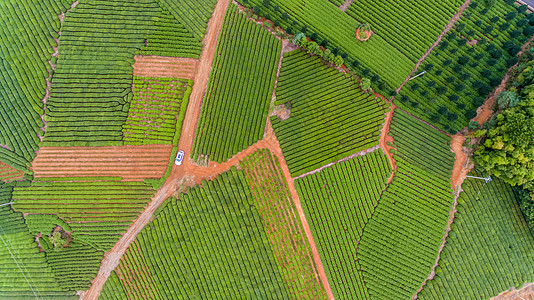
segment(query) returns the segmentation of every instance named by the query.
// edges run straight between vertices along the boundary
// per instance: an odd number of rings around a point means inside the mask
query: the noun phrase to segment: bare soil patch
[[[363,42],[369,40],[370,36],[371,38],[372,32],[373,31],[364,31],[365,38],[361,38],[360,33],[360,29],[359,27],[356,31],[356,39]]]
[[[32,163],[33,170],[36,177],[67,177],[90,176],[122,176],[123,180],[140,181],[146,178],[159,178],[163,176],[167,169],[172,148],[172,145],[148,145],[144,146],[121,146],[99,147],[44,147],[40,148],[37,156]]]
[[[138,55],[134,56],[135,62],[133,65],[133,76],[154,77],[159,77],[182,78],[194,80],[199,60],[190,58],[169,57],[157,56],[145,56]]]

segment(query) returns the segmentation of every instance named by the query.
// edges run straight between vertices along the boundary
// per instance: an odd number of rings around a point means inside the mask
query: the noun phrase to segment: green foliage
[[[509,91],[504,91],[498,94],[497,100],[499,108],[499,109],[503,109],[512,108],[516,106],[518,106],[517,105],[521,99],[515,92]]]
[[[346,13],[360,22],[372,25],[376,33],[381,36],[395,47],[405,54],[413,61],[417,61],[433,43],[451,18],[462,2],[458,0],[445,1],[432,5],[420,0],[416,1],[404,1],[396,2],[393,7],[388,0],[365,0],[361,1],[353,1]],[[415,7],[424,7],[424,10],[413,9]]]
[[[42,299],[78,299],[74,292],[66,290],[59,285],[57,278],[61,275],[56,273],[51,269],[44,256],[39,250],[35,241],[35,237],[29,231],[25,224],[21,213],[15,212],[8,205],[0,206],[0,219],[1,229],[0,236],[3,242],[0,248],[0,287],[0,299],[35,299],[37,294]],[[0,204],[11,202],[12,186],[0,182]],[[27,283],[31,282],[31,286]]]
[[[155,0],[159,5],[168,9],[176,19],[180,21],[191,34],[196,38],[198,42],[202,41],[205,33],[206,33],[207,23],[210,18],[217,0]],[[146,1],[133,0],[141,3],[146,4]]]
[[[233,168],[230,172],[221,174],[213,181],[202,183],[202,187],[197,186],[180,195],[180,201],[175,198],[170,199],[150,223],[137,235],[138,251],[131,251],[136,255],[140,255],[145,262],[157,292],[163,299],[188,299],[192,298],[207,299],[250,299],[255,298],[290,299],[272,250],[261,217],[243,173]],[[126,290],[135,288],[125,281]]]
[[[468,7],[462,16],[457,22],[457,27],[452,29],[446,37],[447,47],[441,45],[435,48],[427,58],[421,68],[428,64],[432,64],[439,67],[442,73],[430,72],[416,79],[424,91],[415,91],[406,87],[400,90],[400,95],[406,95],[421,105],[415,107],[406,102],[398,102],[399,107],[445,131],[458,131],[464,128],[469,122],[469,117],[473,115],[472,111],[476,111],[478,101],[474,100],[479,96],[485,99],[501,81],[508,67],[518,62],[516,56],[519,45],[523,44],[522,37],[511,34],[518,29],[515,21],[505,22],[506,14],[517,14],[518,18],[523,18],[527,15],[523,13],[516,13],[516,4],[509,5],[501,1],[495,1],[487,14],[484,10],[486,5],[473,5]],[[437,109],[442,106],[446,106],[451,113],[451,117],[435,118]],[[436,88],[431,82],[442,83],[448,90]],[[448,97],[454,94],[460,97],[454,102]],[[457,40],[457,48],[452,49],[449,44]],[[464,38],[468,36],[470,41],[478,41],[475,45]],[[456,77],[454,81],[446,79],[450,77]]]
[[[177,145],[190,94],[191,94],[193,82],[191,80],[170,78],[152,78],[135,76],[133,80],[133,98],[129,107],[126,123],[122,127],[125,144],[135,145],[158,144],[162,144]]]
[[[361,81],[360,86],[362,90],[367,91],[370,89],[371,84],[371,80],[368,78],[364,78],[366,77],[362,78],[361,77]]]
[[[364,275],[373,269],[364,272],[356,256],[356,252],[366,225],[372,216],[392,170],[386,156],[380,149],[371,153],[341,162],[315,173],[296,180],[295,184],[304,212],[306,216],[333,293],[336,299],[369,299],[369,294],[364,281]],[[350,282],[345,280],[351,278]]]
[[[517,187],[516,185],[513,189],[524,217],[527,224],[532,234],[534,234],[534,200],[533,200],[529,190],[527,190],[522,187]]]
[[[367,148],[377,145],[380,134],[380,130],[387,107],[384,101],[362,91],[356,84],[352,78],[322,63],[319,57],[309,55],[299,49],[284,54],[276,91],[276,98],[275,105],[281,105],[291,101],[292,105],[290,117],[282,122],[277,116],[270,117],[272,124],[292,176],[294,177]]]
[[[521,101],[516,107],[507,109],[496,117],[496,124],[488,132],[485,139],[478,150],[474,154],[479,167],[490,173],[502,179],[513,186],[523,184],[528,182],[534,180],[534,137],[532,134],[532,128],[534,128],[534,100],[530,99]]]
[[[301,42],[303,39],[307,41],[306,38],[305,34],[301,32],[297,32],[292,40],[293,44],[298,45],[296,46],[301,46]]]
[[[460,195],[454,221],[446,241],[446,245],[441,253],[439,262],[434,279],[427,282],[418,298],[423,300],[430,299],[489,299],[513,287],[521,288],[525,282],[531,282],[534,277],[534,269],[530,267],[534,262],[533,250],[534,246],[534,240],[524,220],[513,192],[509,185],[496,178],[487,183],[479,179],[467,178],[462,185],[463,191]],[[480,173],[474,172],[469,175],[481,177]]]
[[[222,31],[217,47],[218,54],[214,61],[208,85],[208,89],[204,98],[193,149],[195,159],[202,155],[208,155],[209,159],[221,163],[256,142],[263,136],[265,124],[274,85],[282,42],[270,33],[247,18],[246,14],[240,12],[235,8],[230,8],[227,12]]]
[[[121,300],[128,299],[128,296],[122,284],[115,271],[112,271],[109,276],[102,289],[100,294],[99,299],[106,300]]]
[[[12,206],[15,211],[34,214],[55,214],[69,225],[73,236],[77,241],[82,242],[102,251],[108,251],[128,228],[131,223],[150,201],[154,191],[148,186],[141,182],[123,182],[120,177],[89,177],[75,178],[63,177],[61,178],[39,178],[35,180],[27,187],[16,187],[13,194],[13,202]]]
[[[289,292],[294,299],[302,297],[308,299],[315,298],[326,299],[326,294],[319,280],[314,280],[316,267],[310,260],[308,255],[311,251],[300,220],[295,212],[297,211],[289,192],[285,179],[281,171],[279,161],[266,149],[261,149],[248,156],[240,163],[240,167],[244,171],[248,184],[251,188],[254,199],[257,207],[261,208],[259,211],[268,235],[271,244],[275,253],[285,253],[276,257],[286,284],[290,288]],[[307,281],[300,280],[303,276]]]
[[[47,214],[33,214],[25,216],[25,221],[27,225],[30,232],[34,235],[41,233],[44,237],[50,235],[56,226],[59,226],[65,230],[65,231],[70,232],[71,230],[70,226],[57,216],[58,215]]]

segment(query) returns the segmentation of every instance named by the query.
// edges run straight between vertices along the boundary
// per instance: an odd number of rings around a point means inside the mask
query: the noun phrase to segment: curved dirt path
[[[110,274],[118,265],[122,256],[128,247],[135,239],[137,235],[151,219],[156,210],[177,190],[184,184],[189,186],[200,184],[202,180],[209,180],[237,165],[242,159],[259,149],[266,148],[272,151],[277,157],[288,186],[309,243],[317,271],[329,299],[334,299],[332,292],[330,287],[308,224],[298,197],[292,178],[269,120],[268,119],[264,138],[221,164],[210,162],[208,167],[203,167],[193,163],[188,154],[191,153],[194,137],[203,98],[206,91],[211,67],[215,54],[218,39],[226,10],[231,0],[219,0],[216,5],[214,13],[208,24],[208,29],[205,38],[205,44],[194,80],[194,84],[187,110],[178,147],[186,152],[186,156],[182,165],[178,167],[174,165],[170,175],[141,215],[136,219],[128,230],[109,252],[105,254],[99,271],[88,291],[80,293],[80,299],[97,299],[103,286]]]
[[[461,16],[466,8],[468,7],[472,0],[466,0],[459,8],[455,15],[449,20],[449,22],[433,44],[427,51],[419,60],[416,64],[413,70],[401,85],[401,86],[396,89],[397,93],[399,92],[410,79],[420,66],[433,50],[437,46],[438,46],[442,39],[453,27],[456,21],[458,21]]]

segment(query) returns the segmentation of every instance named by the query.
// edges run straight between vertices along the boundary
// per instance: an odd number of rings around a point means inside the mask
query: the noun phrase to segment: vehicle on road
[[[182,150],[180,150],[180,152],[179,150],[175,159],[175,165],[181,166],[180,165],[182,164],[185,154],[186,153]]]

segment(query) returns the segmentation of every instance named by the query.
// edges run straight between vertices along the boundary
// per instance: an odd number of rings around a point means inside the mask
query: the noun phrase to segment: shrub
[[[498,61],[497,59],[493,58],[491,60],[490,58],[487,62],[489,66],[494,66]]]
[[[451,32],[447,35],[447,39],[450,41],[455,40],[457,36],[455,32]]]
[[[279,12],[279,10],[280,10],[278,5],[274,5],[273,9],[275,12]]]
[[[333,63],[335,58],[335,57],[331,52],[331,50],[327,49],[322,53],[323,58],[327,61],[331,63]]]
[[[484,57],[484,53],[480,53],[476,54],[473,58],[476,60],[479,60],[483,58]]]
[[[446,93],[448,90],[449,89],[445,86],[441,86],[437,88],[436,91],[438,95],[442,95]]]
[[[486,52],[490,52],[496,49],[496,46],[493,44],[488,44],[490,45],[486,46],[486,49],[485,47]]]
[[[458,45],[461,46],[465,46],[467,43],[467,39],[463,38],[459,40],[458,41]]]
[[[485,69],[480,72],[480,73],[483,78],[488,78],[492,75],[492,71],[488,69]]]
[[[475,117],[476,117],[477,114],[475,110],[471,109],[467,110],[464,114],[464,115],[467,119],[471,119]]]
[[[451,94],[453,95],[449,95],[448,98],[450,101],[455,102],[459,100],[459,96],[455,94]]]
[[[392,91],[389,91],[389,95],[392,96],[396,96],[397,94],[398,93],[394,90],[390,90]]]
[[[363,75],[366,76],[370,73],[370,69],[369,68],[365,68],[362,72]]]
[[[529,22],[527,18],[522,18],[524,19],[521,19],[516,22],[516,26],[518,27],[522,27],[526,26]],[[515,29],[517,30],[513,30],[516,31],[521,30],[519,29]]]
[[[461,110],[465,109],[466,105],[464,103],[458,102],[456,105],[457,108]]]
[[[448,83],[452,83],[454,82],[456,78],[454,76],[450,76],[448,77],[444,80]]]
[[[475,30],[471,30],[467,32],[466,35],[469,36],[473,36],[477,33],[476,32]]]
[[[277,18],[275,21],[274,19],[273,26],[275,27],[279,27],[280,26],[280,22]]]
[[[439,50],[445,50],[448,46],[449,45],[448,41],[444,40],[442,40],[439,45]]]
[[[334,55],[338,55],[339,53],[339,49],[340,48],[336,47],[332,49],[332,52]]]
[[[284,12],[281,14],[281,18],[284,20],[287,20],[289,16],[286,12]]]
[[[464,30],[466,25],[464,24],[459,24],[456,29],[459,33],[460,32]]]
[[[301,32],[297,32],[294,37],[292,41],[292,43],[298,46],[301,46],[301,42],[303,39],[306,40],[306,38],[305,34]]]
[[[476,68],[480,63],[478,61],[473,63],[471,65],[472,68]]]
[[[517,12],[516,11],[513,11],[509,12],[506,16],[506,20],[508,21],[512,20],[517,16]]]
[[[307,31],[307,25],[303,25],[300,31],[304,33],[308,32]]]
[[[436,86],[436,82],[434,81],[428,81],[426,84],[427,87],[432,88]]]
[[[410,88],[410,89],[414,91],[418,89],[419,89],[420,85],[417,83],[413,84],[412,84]]]
[[[528,9],[528,5],[522,5],[517,8],[517,12],[521,14],[526,13],[526,12]]]
[[[261,8],[258,6],[254,6],[253,9],[253,13],[257,15],[260,15],[261,11]]]
[[[507,40],[509,41],[504,42],[502,46],[505,50],[508,50],[515,46],[515,43],[513,41]]]
[[[508,50],[509,55],[511,56],[515,56],[521,51],[521,47],[517,45],[514,45],[513,47]]]
[[[360,64],[361,63],[357,60],[355,60],[351,63],[352,67],[353,67],[357,68]],[[329,49],[326,50],[330,51]]]
[[[493,31],[494,27],[490,25],[486,27],[485,27],[483,31],[484,34],[489,34]]]
[[[488,11],[489,9],[488,8],[484,8],[484,9],[480,11],[481,16],[482,15],[485,15]]]
[[[458,64],[453,67],[453,71],[457,73],[461,73],[463,69],[463,66],[459,64]]]
[[[444,115],[448,113],[448,108],[446,106],[442,106],[440,107],[439,107],[437,111],[438,111],[439,114]]]
[[[340,56],[345,60],[348,58],[348,54],[345,52],[343,52]]]
[[[411,102],[411,106],[414,108],[418,108],[419,106],[419,102]]]
[[[323,39],[320,43],[320,47],[321,46],[326,48],[329,42],[327,39]]]
[[[361,87],[363,91],[364,90],[366,91],[370,89],[371,84],[371,80],[368,78],[363,77],[361,80],[360,87]]]
[[[473,83],[473,88],[477,89],[483,86],[484,84],[485,83],[479,80],[474,82]]]
[[[421,96],[426,97],[430,94],[429,93],[427,90],[423,90],[420,92]]]
[[[458,59],[458,63],[462,65],[466,65],[470,60],[470,57],[465,55],[463,56],[462,56]]]
[[[267,12],[264,16],[264,17],[266,20],[270,20],[271,18],[270,14],[268,13]]]
[[[440,76],[441,75],[443,71],[441,70],[436,70],[435,74],[438,76]]]
[[[433,69],[434,65],[432,64],[426,64],[424,68],[424,70],[429,71],[431,71]]]
[[[292,27],[287,27],[286,31],[288,35],[289,34],[293,34],[293,30]]]
[[[451,49],[450,52],[451,54],[455,54],[459,49],[457,48],[453,48],[455,49]]]
[[[462,83],[460,83],[455,86],[455,91],[458,92],[462,92],[466,88],[464,84]]]
[[[505,31],[509,29],[510,27],[510,23],[506,22],[502,24],[499,27],[499,28],[501,31]]]
[[[343,65],[344,61],[342,57],[340,55],[336,55],[334,59],[334,64],[339,67]]]
[[[315,32],[311,34],[310,37],[312,40],[317,41],[319,37],[318,35],[319,34]]]
[[[405,103],[409,101],[409,96],[405,95],[402,95],[400,98],[401,102],[404,102]]]
[[[458,115],[456,113],[452,112],[447,115],[447,119],[452,122],[456,121],[458,119]]]
[[[498,105],[500,109],[504,109],[516,107],[519,102],[521,99],[517,94],[511,91],[503,91],[498,95],[497,100]]]
[[[508,67],[512,67],[514,65],[518,62],[518,58],[517,57],[513,57],[507,60],[507,65]]]
[[[465,72],[461,74],[460,79],[464,81],[466,81],[470,79],[471,75],[471,73]]]
[[[486,85],[485,85],[480,88],[479,88],[478,92],[480,96],[484,95],[484,96],[488,95],[491,91],[492,90],[490,86]]]
[[[530,26],[526,27],[523,31],[523,34],[528,37],[532,36],[534,33],[534,26]]]
[[[496,23],[500,20],[499,16],[494,16],[496,17],[493,17],[490,19],[491,23]]]
[[[445,66],[447,66],[451,64],[452,62],[452,60],[450,59],[448,59],[444,61],[443,64]]]
[[[380,78],[380,76],[378,75],[374,75],[371,77],[371,81],[374,82],[378,82]]]
[[[475,25],[479,27],[483,25],[481,24],[483,24],[481,20],[478,20],[474,22]]]
[[[494,88],[494,87],[498,86],[501,82],[501,78],[495,77],[491,78],[490,79],[490,87]]]
[[[440,122],[441,118],[441,115],[439,114],[433,114],[430,118],[431,122],[436,123]]]

